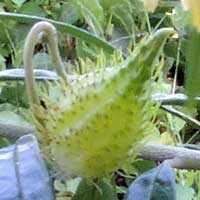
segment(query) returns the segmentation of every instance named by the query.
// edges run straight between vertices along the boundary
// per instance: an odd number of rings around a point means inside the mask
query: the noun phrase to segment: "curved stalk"
[[[38,40],[41,35],[43,40],[45,37],[45,40],[48,44],[49,53],[50,53],[52,58],[52,62],[54,63],[57,74],[61,77],[66,81],[67,81],[67,77],[64,68],[59,52],[57,41],[57,34],[56,29],[53,25],[48,22],[43,21],[35,24],[32,28],[30,32],[29,32],[25,41],[23,56],[23,60],[24,64],[27,89],[29,100],[31,104],[35,104],[39,105],[39,99],[37,95],[33,71],[33,61],[32,59],[34,51],[35,46],[38,41]]]

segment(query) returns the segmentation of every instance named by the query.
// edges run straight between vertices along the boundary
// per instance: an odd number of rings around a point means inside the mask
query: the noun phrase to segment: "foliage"
[[[107,181],[109,180],[104,179],[103,180],[99,180],[95,183],[90,182],[92,183],[87,182],[87,180],[82,180],[82,181],[79,185],[76,193],[72,199],[73,200],[90,200],[88,199],[103,200],[105,199],[110,200],[116,200],[117,198],[116,194],[115,189],[114,189],[112,184]]]
[[[167,161],[166,161],[156,168],[138,177],[130,187],[128,190],[126,197],[126,200],[130,200],[134,198],[136,200],[152,200],[156,199],[169,200],[176,200],[175,181],[173,171],[171,167]]]

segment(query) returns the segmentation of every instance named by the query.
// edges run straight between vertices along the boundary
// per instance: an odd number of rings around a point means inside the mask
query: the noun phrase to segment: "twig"
[[[173,105],[182,106],[188,103],[189,100],[187,96],[181,93],[173,94],[157,93],[155,94],[153,94],[152,97],[154,101],[162,103],[160,104],[163,105]],[[195,104],[198,105],[200,105],[200,97],[195,97],[197,98],[193,99]]]
[[[25,77],[25,73],[24,69],[20,68],[16,68],[18,69],[8,69],[0,71],[0,81],[15,81],[19,80],[24,81]],[[58,80],[58,76],[55,72],[47,70],[40,69],[36,69],[33,71],[34,77],[35,79],[39,81],[53,81]]]
[[[197,170],[200,169],[200,151],[179,147],[175,147],[153,143],[148,143],[144,145],[139,154],[139,157],[147,160],[160,161],[169,160],[170,163],[172,167],[180,169],[193,169]],[[10,124],[0,123],[0,136],[5,137],[9,139],[15,140],[20,137],[27,134],[35,134],[35,128],[32,126],[18,126]]]
[[[161,106],[160,108],[174,115],[175,116],[176,116],[187,122],[188,124],[193,125],[191,126],[197,129],[200,130],[200,122],[197,120],[177,110],[170,106]]]
[[[0,122],[0,137],[3,137],[11,140],[15,140],[22,136],[26,135],[27,134],[35,134],[35,128],[32,126],[20,126],[7,123]]]
[[[160,161],[169,160],[169,162],[173,168],[182,169],[190,169],[199,170],[200,168],[200,151],[183,148],[179,147],[175,147],[164,145],[153,143],[147,143],[149,144],[145,144],[139,155],[142,158],[147,160]]]

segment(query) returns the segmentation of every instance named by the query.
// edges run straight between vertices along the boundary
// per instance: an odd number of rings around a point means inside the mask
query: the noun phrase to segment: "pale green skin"
[[[56,100],[46,94],[41,98],[46,102],[47,110],[38,105],[33,106],[33,113],[40,143],[46,158],[49,162],[66,176],[74,175],[89,178],[103,177],[108,175],[116,170],[124,164],[129,156],[135,156],[138,150],[139,142],[146,138],[145,131],[151,123],[151,119],[153,115],[150,97],[152,79],[151,77],[153,68],[164,43],[166,38],[173,33],[173,29],[162,29],[140,43],[132,56],[119,66],[110,70],[102,69],[98,72],[93,74],[93,76],[87,75],[83,76],[77,80],[66,84],[62,81],[57,83],[57,86],[62,93]]]

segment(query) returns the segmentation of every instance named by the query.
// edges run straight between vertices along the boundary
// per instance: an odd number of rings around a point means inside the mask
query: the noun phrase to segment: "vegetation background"
[[[124,55],[130,55],[141,39],[162,27],[173,27],[178,33],[168,40],[165,46],[162,58],[163,64],[163,68],[162,75],[152,94],[159,93],[173,94],[180,93],[187,94],[192,97],[199,96],[200,84],[199,78],[200,73],[198,53],[200,46],[200,38],[198,34],[191,25],[191,19],[189,13],[183,10],[180,1],[174,0],[161,0],[155,12],[147,12],[141,0],[67,0],[63,1],[37,0],[33,1],[23,0],[6,0],[0,2],[0,70],[19,68],[23,68],[22,63],[22,57],[24,41],[28,32],[33,24],[16,16],[12,18],[1,17],[5,12],[9,12],[51,19],[81,28],[95,35],[95,37],[105,40],[110,44],[114,50],[120,49],[122,53],[112,55],[107,51],[103,51],[101,46],[93,45],[74,36],[73,33],[70,34],[63,29],[59,29],[59,46],[62,58],[65,64],[66,71],[70,74],[83,74],[91,70],[93,65],[100,67],[111,66],[122,61]],[[175,106],[176,111],[185,115],[182,117],[160,110],[155,121],[157,129],[154,131],[157,135],[156,140],[163,144],[167,144],[175,146],[182,146],[198,150],[200,149],[199,143],[200,139],[200,121],[199,104],[192,104],[188,106]],[[10,81],[0,77],[0,119],[2,122],[20,125],[28,125],[32,123],[30,117],[27,116],[28,102],[25,92],[25,86],[23,81]],[[195,200],[200,199],[200,171],[176,170],[176,186],[177,200]],[[141,174],[155,167],[157,163],[152,161],[140,160],[136,160],[132,166],[132,170],[131,175],[120,170],[115,173],[114,180],[119,199],[122,199],[132,181]],[[79,179],[73,179],[64,183],[58,180],[53,181],[58,199],[71,199],[79,183]],[[45,44],[40,44],[36,46],[34,58],[35,68],[53,70],[51,60],[47,52],[47,48]],[[1,136],[1,148],[13,143],[13,141]]]

